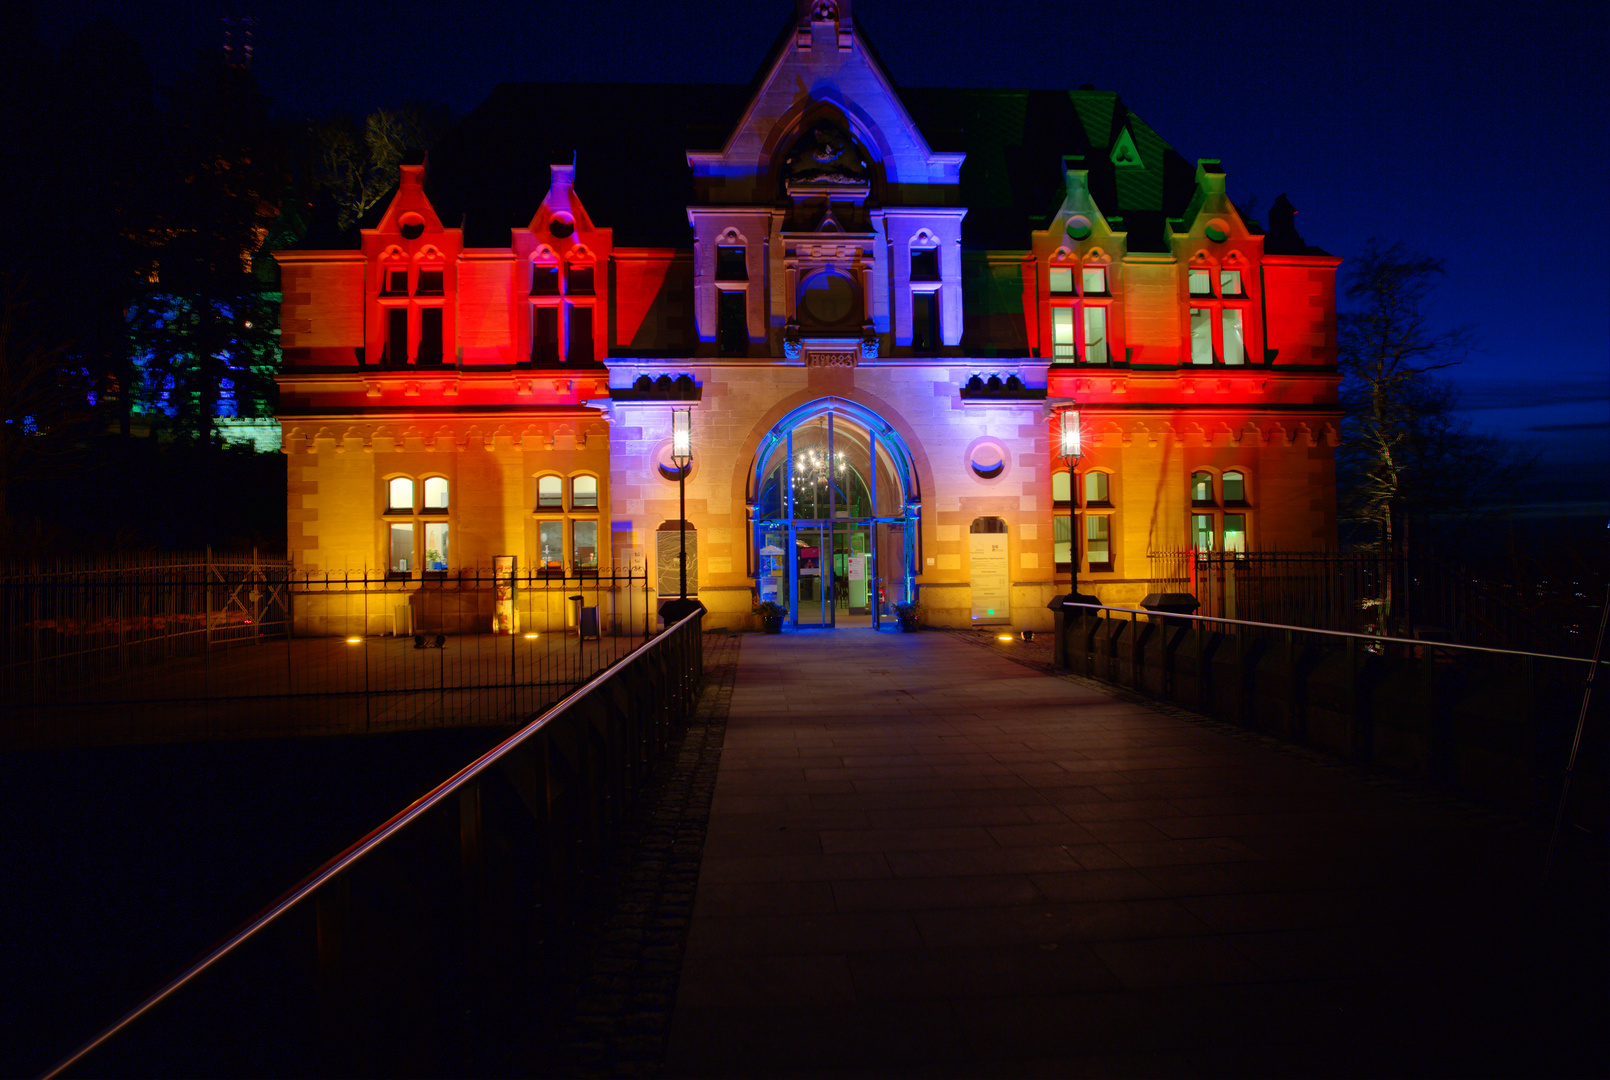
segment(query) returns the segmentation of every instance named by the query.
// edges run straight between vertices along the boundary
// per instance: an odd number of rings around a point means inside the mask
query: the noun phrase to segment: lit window
[[[1237,270],[1221,270],[1219,275],[1220,283],[1220,294],[1224,297],[1239,297],[1243,295],[1242,276],[1241,272]]]
[[[543,521],[538,523],[538,568],[545,576],[563,575],[563,521]]]
[[[1241,514],[1226,514],[1224,518],[1224,545],[1223,550],[1227,552],[1244,552],[1246,548],[1246,516]]]
[[[1190,311],[1191,353],[1191,363],[1196,364],[1209,364],[1213,363],[1212,316],[1211,309],[1192,307]]]
[[[1085,474],[1085,501],[1087,505],[1109,505],[1109,492],[1108,473],[1096,471],[1090,471]]]
[[[1066,572],[1071,569],[1073,560],[1072,539],[1072,517],[1065,515],[1053,515],[1053,558],[1056,572]]]
[[[571,504],[573,509],[596,509],[598,505],[598,482],[595,477],[587,476],[576,476],[572,482],[572,497]]]
[[[1192,473],[1191,482],[1191,499],[1193,504],[1204,505],[1213,505],[1213,477],[1209,472],[1198,471]]]
[[[1227,308],[1221,310],[1223,351],[1225,365],[1243,365],[1245,361],[1245,353],[1243,339],[1243,311],[1239,308]]]
[[[926,249],[912,249],[910,254],[911,260],[911,280],[921,282],[935,282],[940,280],[937,249],[928,248]]]
[[[1053,358],[1071,358],[1075,357],[1074,332],[1074,312],[1072,307],[1061,306],[1052,308]]]
[[[1084,295],[1104,295],[1108,294],[1107,273],[1105,268],[1099,267],[1087,268],[1082,271],[1082,287]]]
[[[1103,572],[1112,570],[1110,540],[1110,518],[1106,515],[1086,515],[1086,549],[1090,570],[1094,572]]]
[[[429,571],[445,571],[448,566],[449,553],[448,546],[449,525],[444,522],[433,522],[425,524],[425,549],[423,569]]]
[[[1054,506],[1068,506],[1071,502],[1071,473],[1064,471],[1057,471],[1052,474],[1052,500]]]
[[[445,511],[448,507],[448,480],[442,477],[429,477],[424,480],[424,507],[425,512],[438,511]]]
[[[1211,514],[1192,514],[1192,545],[1195,550],[1202,551],[1210,551],[1215,549],[1215,516]]]
[[[414,568],[414,527],[412,523],[390,523],[389,528],[389,550],[388,568],[391,573],[407,574]]]
[[[1090,363],[1106,363],[1109,357],[1106,339],[1106,308],[1101,306],[1086,305],[1084,309],[1085,321],[1085,362]]]
[[[1212,296],[1211,280],[1208,270],[1189,270],[1189,290],[1191,296]]]
[[[1073,291],[1073,270],[1069,268],[1052,268],[1049,272],[1049,292],[1054,295],[1071,295]]]
[[[413,513],[415,486],[413,479],[405,477],[391,479],[388,484],[388,513]]]
[[[537,486],[537,509],[542,510],[563,510],[563,481],[559,476],[553,475],[538,477]]]
[[[1245,502],[1245,485],[1244,474],[1238,471],[1227,471],[1223,477],[1223,489],[1224,499],[1227,504],[1240,504]]]
[[[576,570],[596,572],[598,568],[598,549],[597,545],[598,525],[596,521],[585,521],[579,520],[572,523],[573,546],[572,565]]]

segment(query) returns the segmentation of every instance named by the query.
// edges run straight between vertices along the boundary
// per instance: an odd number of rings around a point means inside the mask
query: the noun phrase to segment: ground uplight
[[[349,644],[358,644],[362,642],[362,637],[350,637],[345,640]]]
[[[1008,634],[998,635],[997,640],[1005,642],[1010,642],[1014,640],[1012,636]]]

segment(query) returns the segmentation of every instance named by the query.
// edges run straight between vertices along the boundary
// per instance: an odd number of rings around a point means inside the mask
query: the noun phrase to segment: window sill
[[[1113,509],[1113,505],[1110,501],[1104,500],[1099,501],[1089,501],[1084,504],[1085,509],[1096,510],[1108,510]]]

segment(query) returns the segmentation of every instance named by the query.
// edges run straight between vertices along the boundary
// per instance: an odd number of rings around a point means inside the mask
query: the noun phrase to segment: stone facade
[[[939,151],[870,55],[844,1],[805,4],[719,150],[688,148],[681,176],[607,177],[613,185],[680,184],[691,192],[681,246],[635,244],[632,213],[597,222],[589,211],[585,153],[551,167],[530,218],[505,222],[507,246],[476,246],[439,217],[422,167],[404,166],[397,195],[355,250],[283,252],[282,448],[290,457],[290,546],[299,568],[317,575],[375,572],[397,596],[419,589],[422,572],[455,588],[499,555],[566,573],[634,564],[655,580],[656,535],[678,522],[678,483],[669,456],[673,412],[692,410],[693,462],[686,480],[687,521],[697,539],[696,591],[715,626],[751,626],[754,600],[778,595],[799,625],[887,623],[897,601],[921,600],[932,624],[1049,627],[1048,599],[1073,587],[1125,605],[1154,590],[1154,554],[1199,545],[1314,551],[1335,545],[1333,453],[1337,417],[1333,258],[1303,244],[1286,217],[1267,232],[1237,212],[1217,161],[1189,166],[1110,93],[908,92],[934,132],[985,130],[965,110],[1054,116],[1028,132],[1044,153],[1012,176],[1004,205],[985,136],[949,134],[966,148]],[[305,632],[376,631],[381,616],[353,619],[310,597],[298,608]],[[1060,436],[1070,409],[1082,433],[1076,458]]]

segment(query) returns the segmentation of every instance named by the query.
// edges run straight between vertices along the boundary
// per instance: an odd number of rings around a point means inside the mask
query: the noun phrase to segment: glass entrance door
[[[908,600],[905,569],[908,564],[907,531],[904,523],[879,523],[874,526],[872,602],[875,628],[898,625],[898,618],[894,605]]]
[[[836,523],[833,528],[834,542],[833,570],[834,574],[833,598],[834,602],[833,624],[838,627],[873,627],[871,526],[860,523]]]
[[[815,524],[799,524],[795,526],[792,556],[795,591],[794,622],[797,627],[833,627],[831,533],[829,528]]]

